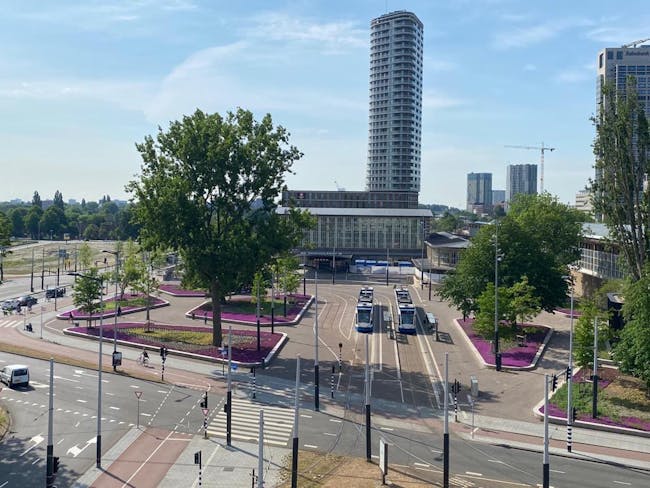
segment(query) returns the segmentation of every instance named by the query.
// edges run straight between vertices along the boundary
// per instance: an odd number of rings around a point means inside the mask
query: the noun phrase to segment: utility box
[[[479,394],[479,389],[478,380],[475,375],[471,375],[470,378],[470,389],[472,398],[477,399]]]

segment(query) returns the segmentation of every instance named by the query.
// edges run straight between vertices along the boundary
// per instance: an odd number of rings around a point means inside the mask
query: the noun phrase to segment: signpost
[[[379,466],[382,472],[382,485],[386,485],[386,476],[388,472],[388,443],[382,438],[380,438],[379,459]]]
[[[142,395],[143,392],[138,390],[139,391],[134,391],[134,393],[137,398],[137,420],[136,425],[139,430],[139,426],[140,406],[140,399]]]

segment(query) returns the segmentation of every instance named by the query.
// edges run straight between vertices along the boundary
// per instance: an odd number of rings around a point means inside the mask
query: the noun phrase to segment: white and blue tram
[[[374,291],[372,287],[363,287],[360,291],[357,304],[356,317],[356,331],[363,333],[373,333],[373,309]]]
[[[398,332],[405,334],[416,334],[415,314],[416,310],[414,305],[413,305],[409,291],[405,288],[396,288],[395,293],[397,309],[398,323]]]

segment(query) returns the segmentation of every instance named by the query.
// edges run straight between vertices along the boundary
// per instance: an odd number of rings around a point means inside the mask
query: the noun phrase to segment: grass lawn
[[[206,332],[159,329],[152,328],[148,331],[146,327],[140,328],[121,329],[121,332],[137,335],[145,335],[152,340],[164,343],[175,342],[187,344],[208,346],[212,344],[212,332]],[[224,339],[224,343],[227,343],[227,332],[223,334]],[[233,340],[236,338],[233,333]]]
[[[611,368],[599,368],[599,379],[600,377],[598,400],[598,417],[602,417],[605,423],[616,424],[631,428],[650,431],[650,398],[646,393],[645,385],[639,379],[624,375]],[[593,421],[591,417],[592,407],[593,383],[586,381],[586,377],[576,375],[573,380],[572,397],[572,404],[577,410],[578,420]],[[566,413],[567,399],[567,386],[565,382],[552,397],[551,403]]]
[[[257,305],[254,301],[245,299],[243,300],[229,300],[221,306],[222,313],[231,313],[256,315],[257,311]],[[271,301],[270,297],[262,297],[260,301],[260,314],[265,315],[271,315]],[[284,304],[283,299],[276,298],[274,301],[274,315],[279,316],[284,314]],[[212,310],[211,303],[207,303],[200,307],[204,310]],[[287,312],[292,308],[292,301],[287,298]]]

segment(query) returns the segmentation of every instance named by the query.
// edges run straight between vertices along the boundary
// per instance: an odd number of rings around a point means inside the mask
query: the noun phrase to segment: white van
[[[0,381],[4,382],[10,387],[18,385],[23,385],[27,386],[29,383],[29,373],[28,366],[15,364],[6,366],[0,371]]]

